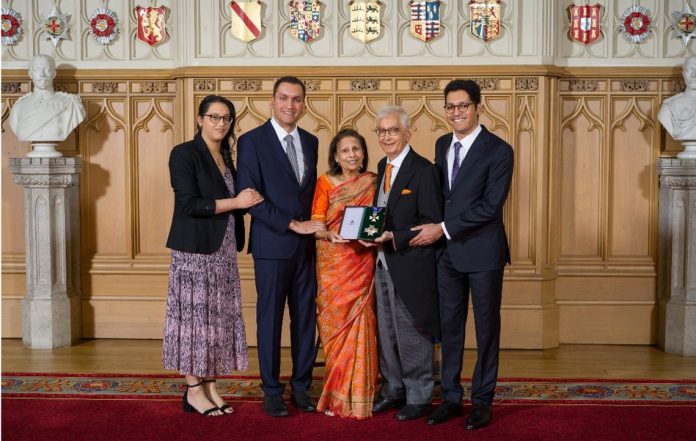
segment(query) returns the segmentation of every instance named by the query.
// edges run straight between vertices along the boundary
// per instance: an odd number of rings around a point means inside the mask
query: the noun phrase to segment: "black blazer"
[[[269,259],[289,259],[294,255],[299,246],[309,247],[312,254],[315,241],[313,235],[298,235],[287,228],[292,220],[305,221],[310,220],[313,196],[317,178],[316,171],[318,152],[318,139],[313,135],[298,127],[304,159],[304,174],[302,183],[298,183],[287,156],[269,119],[267,122],[241,136],[238,141],[237,150],[239,177],[237,184],[237,189],[254,188],[264,196],[264,202],[248,209],[252,217],[249,241],[249,251],[254,258]]]
[[[215,200],[231,197],[223,178],[202,137],[198,133],[194,139],[174,147],[170,154],[169,163],[171,184],[175,194],[173,218],[166,246],[172,250],[203,254],[212,254],[220,248],[225,234],[230,213],[235,216],[235,234],[237,251],[244,249],[244,227],[243,210],[215,214]],[[232,164],[231,171],[236,181],[236,170]]]
[[[460,272],[477,272],[501,269],[511,260],[503,221],[503,207],[510,188],[514,165],[514,154],[511,146],[482,126],[482,130],[475,140],[463,161],[454,183],[450,189],[446,157],[447,151],[452,141],[452,133],[444,135],[436,141],[436,164],[441,170],[443,178],[444,208],[444,219],[446,228],[452,239],[445,242],[454,266]]]
[[[415,226],[428,223],[438,223],[442,221],[442,194],[438,170],[431,162],[419,155],[411,148],[402,162],[390,191],[386,209],[385,222],[385,230],[393,232],[394,241],[382,244],[385,257],[396,293],[413,317],[417,325],[432,336],[439,335],[439,319],[436,271],[435,244],[424,247],[411,247],[407,244],[418,232],[409,230]],[[386,157],[378,163],[378,177],[377,182],[381,184],[385,171]],[[373,202],[377,203],[378,193]]]

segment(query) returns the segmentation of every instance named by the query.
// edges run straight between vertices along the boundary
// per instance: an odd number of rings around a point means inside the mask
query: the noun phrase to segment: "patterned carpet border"
[[[696,405],[696,380],[641,380],[504,378],[499,380],[496,392],[496,403],[549,403],[602,404],[650,405],[663,404]],[[141,375],[125,374],[3,373],[1,381],[2,398],[69,398],[126,399],[179,399],[183,391],[184,380],[178,374],[145,374]],[[260,379],[256,376],[234,375],[219,378],[219,388],[224,396],[234,401],[261,401]],[[321,380],[313,382],[310,394],[317,398],[321,392]],[[466,379],[463,383],[465,397],[469,395],[469,385]]]

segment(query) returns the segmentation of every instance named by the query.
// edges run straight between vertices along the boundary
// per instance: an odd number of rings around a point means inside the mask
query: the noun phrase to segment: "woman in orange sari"
[[[316,302],[318,310],[317,322],[325,360],[324,387],[317,406],[317,411],[349,418],[364,419],[370,417],[376,386],[378,367],[376,332],[376,320],[374,310],[374,251],[355,241],[344,240],[339,233],[345,207],[351,205],[372,206],[376,185],[376,174],[366,171],[368,160],[365,139],[353,129],[346,129],[339,132],[331,142],[329,153],[329,171],[317,180],[311,219],[326,222],[326,231],[314,233],[317,240],[317,268],[318,290]]]

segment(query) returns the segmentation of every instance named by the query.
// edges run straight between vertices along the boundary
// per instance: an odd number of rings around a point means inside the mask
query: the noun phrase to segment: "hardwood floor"
[[[696,357],[683,357],[665,353],[654,347],[646,346],[580,345],[563,345],[558,348],[546,350],[502,350],[499,377],[622,379],[696,379]],[[115,373],[173,373],[163,369],[161,363],[161,340],[128,340],[106,339],[85,340],[79,344],[71,347],[49,350],[32,350],[24,348],[20,339],[2,339],[1,372]],[[475,351],[465,351],[463,377],[471,377],[476,356]],[[283,349],[281,375],[289,375],[291,370],[290,354],[289,349]],[[250,369],[245,374],[259,374],[255,348],[250,348]],[[323,372],[322,368],[316,368],[314,374],[320,376]]]

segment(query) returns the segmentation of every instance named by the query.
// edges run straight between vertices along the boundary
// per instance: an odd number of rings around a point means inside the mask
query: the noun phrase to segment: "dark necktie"
[[[460,150],[462,146],[460,142],[455,142],[454,145],[455,150],[452,170],[450,184],[450,188],[451,188],[456,178],[460,168],[460,160],[459,156],[460,154]]]
[[[299,184],[301,180],[298,163],[293,137],[291,135],[287,135],[284,139],[286,142],[286,153],[294,173]]]

